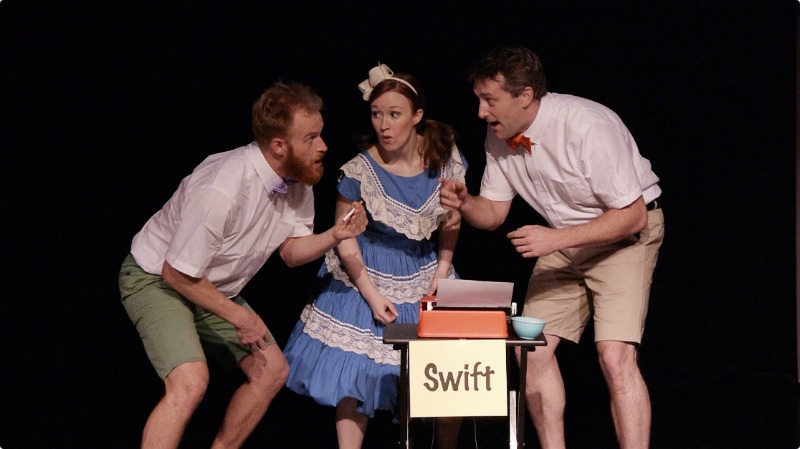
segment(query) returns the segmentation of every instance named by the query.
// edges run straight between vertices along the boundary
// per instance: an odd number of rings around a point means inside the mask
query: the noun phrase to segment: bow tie
[[[513,137],[506,140],[506,142],[511,149],[516,149],[518,145],[522,145],[530,154],[531,148],[531,142],[529,138],[520,133]]]
[[[270,194],[282,193],[286,193],[288,190],[288,186],[297,183],[296,179],[290,177],[283,180],[270,191]]]

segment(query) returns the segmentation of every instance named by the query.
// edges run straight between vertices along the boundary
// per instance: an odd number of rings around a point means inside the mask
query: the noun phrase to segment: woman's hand
[[[380,295],[371,300],[367,300],[372,310],[374,319],[379,322],[385,325],[395,321],[398,315],[396,307],[389,299],[382,295]]]

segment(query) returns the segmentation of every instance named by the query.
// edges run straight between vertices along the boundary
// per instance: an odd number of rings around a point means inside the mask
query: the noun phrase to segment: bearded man
[[[271,401],[281,389],[288,374],[288,364],[265,323],[239,294],[276,249],[290,268],[321,258],[326,251],[364,231],[367,217],[357,202],[350,218],[319,234],[313,234],[314,204],[312,185],[321,180],[327,147],[322,138],[322,101],[312,89],[299,83],[278,83],[267,89],[253,106],[252,119],[255,143],[209,156],[186,178],[160,211],[153,215],[133,240],[130,253],[124,260],[118,279],[123,306],[137,329],[151,363],[164,382],[165,394],[148,418],[142,437],[142,448],[177,448],[187,425],[205,393],[210,378],[206,356],[242,369],[247,379],[233,394],[221,427],[211,447],[239,448],[266,412]]]

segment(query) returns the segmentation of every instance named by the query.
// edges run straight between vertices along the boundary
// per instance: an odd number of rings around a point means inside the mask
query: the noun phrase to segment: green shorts
[[[119,275],[119,286],[122,303],[128,315],[134,324],[144,345],[148,357],[162,380],[177,366],[190,362],[207,362],[206,354],[216,361],[229,368],[233,368],[251,352],[242,346],[233,325],[218,316],[206,311],[183,297],[165,283],[160,275],[155,275],[145,272],[136,262],[132,256],[128,255],[122,264]],[[240,295],[230,299],[252,311],[252,309]],[[267,345],[275,344],[275,340],[270,333]]]

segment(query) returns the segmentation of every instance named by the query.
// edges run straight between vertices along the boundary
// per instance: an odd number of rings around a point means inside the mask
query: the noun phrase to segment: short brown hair
[[[293,121],[294,113],[298,110],[303,110],[310,113],[320,112],[323,106],[322,100],[311,87],[295,82],[285,83],[279,81],[267,89],[253,105],[252,110],[252,125],[254,137],[260,147],[266,148],[274,137],[286,138]]]
[[[525,47],[504,47],[492,51],[474,65],[470,72],[468,80],[473,83],[490,80],[498,81],[498,75],[503,75],[505,82],[501,88],[515,97],[519,96],[525,87],[533,87],[535,99],[540,99],[547,93],[546,78],[542,63],[537,55]]]

